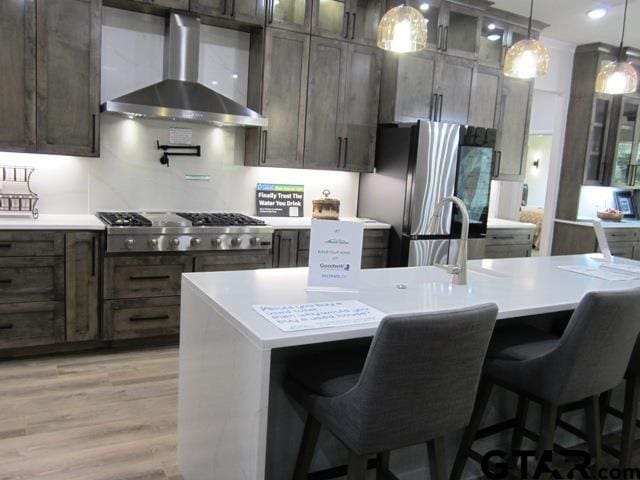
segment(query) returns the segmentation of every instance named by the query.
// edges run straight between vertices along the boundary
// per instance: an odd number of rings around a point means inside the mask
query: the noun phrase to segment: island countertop
[[[190,288],[234,328],[260,348],[268,349],[370,336],[374,334],[378,324],[370,324],[289,332],[282,331],[258,314],[252,307],[257,304],[292,304],[342,300],[357,300],[387,313],[427,312],[450,309],[490,302],[498,303],[500,319],[547,313],[574,309],[586,292],[595,290],[627,288],[640,285],[640,281],[608,281],[559,269],[558,266],[573,265],[597,266],[600,254],[506,259],[489,259],[469,261],[469,283],[464,286],[452,285],[448,273],[436,267],[418,267],[363,270],[361,274],[361,287],[359,293],[313,292],[307,290],[307,268],[184,274],[183,288]],[[632,261],[616,258],[616,262],[640,264]]]

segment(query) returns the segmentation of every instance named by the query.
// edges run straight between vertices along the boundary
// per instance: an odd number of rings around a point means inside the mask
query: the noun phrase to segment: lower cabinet
[[[98,339],[100,334],[99,325],[99,298],[100,256],[102,241],[102,234],[91,232],[74,232],[66,234],[65,251],[66,321],[66,341],[82,341]]]
[[[167,297],[136,299],[108,300],[104,302],[104,316],[105,336],[109,339],[127,339],[168,335],[178,335],[179,329],[180,297]]]
[[[250,270],[272,267],[273,258],[270,252],[257,252],[248,251],[246,252],[223,252],[195,257],[194,270],[198,272],[215,271]]]
[[[65,341],[65,305],[63,301],[55,302],[37,302],[4,304],[0,305],[0,349],[26,347],[59,343]]]
[[[554,234],[552,250],[552,255],[563,255],[593,253],[600,251],[593,227],[590,223],[580,224],[572,224],[560,222],[556,222],[554,229]],[[640,229],[626,228],[606,227],[605,231],[611,254],[615,256],[632,259],[640,260]]]
[[[530,257],[533,245],[533,229],[487,229],[485,252],[484,258],[491,258],[495,259],[502,258],[507,258]]]

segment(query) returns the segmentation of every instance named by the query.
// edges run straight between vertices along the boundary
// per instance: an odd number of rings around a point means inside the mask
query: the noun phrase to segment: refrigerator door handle
[[[498,178],[500,174],[501,158],[501,156],[502,152],[497,150],[494,153],[495,160],[494,161],[494,167],[493,176],[494,178]]]
[[[441,93],[439,96],[439,104],[438,117],[438,121],[442,121],[442,117],[443,103],[444,97]]]
[[[437,112],[437,106],[438,98],[436,93],[433,93],[431,97],[430,107],[429,116],[429,120],[435,120],[436,118],[435,116]]]
[[[338,150],[337,151],[337,158],[336,167],[338,168],[340,167],[342,152],[342,147],[343,137],[338,137],[337,146]]]

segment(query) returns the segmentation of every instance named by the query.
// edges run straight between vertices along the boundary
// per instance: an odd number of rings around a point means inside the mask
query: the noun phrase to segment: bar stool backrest
[[[338,408],[347,410],[347,416],[353,424],[352,435],[348,442],[349,446],[360,454],[390,450],[423,442],[462,428],[469,422],[487,349],[495,323],[498,310],[494,303],[459,310],[428,314],[392,315],[383,319],[371,345],[365,365],[357,385],[340,399]]]

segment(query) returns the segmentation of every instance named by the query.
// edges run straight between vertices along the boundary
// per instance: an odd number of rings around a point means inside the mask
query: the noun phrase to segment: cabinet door
[[[35,150],[36,142],[36,70],[35,53],[36,43],[35,12],[35,0],[13,0],[0,2],[0,69],[0,113],[0,150],[11,151],[31,152]]]
[[[99,270],[100,234],[89,232],[75,232],[66,234],[66,267],[65,271],[66,279],[66,335],[67,341],[79,341],[97,339],[99,335],[99,309],[98,305],[99,285]]]
[[[612,101],[610,97],[606,95],[595,95],[592,102],[590,98],[576,98],[571,101],[577,105],[580,105],[580,109],[584,108],[588,113],[590,105],[585,105],[586,102],[592,103],[591,110],[591,114],[588,137],[583,180],[583,184],[588,185],[599,185],[603,184],[604,180],[609,127],[611,121],[612,105]],[[612,176],[614,179],[619,173],[614,165]]]
[[[509,31],[508,26],[505,22],[489,17],[483,17],[481,30],[479,39],[478,60],[481,64],[495,67],[499,67],[503,65],[504,56],[506,53]]]
[[[345,67],[347,62],[347,44],[341,41],[312,37],[311,44],[305,138],[304,168],[333,169],[341,167],[345,135],[343,131]]]
[[[468,60],[447,56],[442,56],[439,69],[437,93],[439,97],[437,109],[437,120],[443,122],[466,124],[468,121],[474,70],[475,64]]]
[[[232,0],[230,16],[234,19],[240,22],[250,24],[261,26],[264,24],[265,12],[265,0]]]
[[[101,0],[37,0],[37,150],[42,153],[88,156],[99,156],[100,57],[101,31]]]
[[[190,4],[189,8],[191,12],[212,16],[225,16],[229,14],[232,0],[190,0]]]
[[[470,101],[469,124],[476,126],[488,128],[492,128],[497,125],[499,102],[502,85],[502,71],[484,67],[480,67],[475,71]]]
[[[298,230],[277,230],[274,234],[274,242],[273,249],[274,253],[273,258],[273,268],[282,268],[297,267],[298,241]]]
[[[431,0],[427,1],[423,0],[407,0],[406,4],[415,8],[421,12],[423,16],[427,21],[428,28],[427,33],[427,48],[433,50],[438,50],[440,47],[440,41],[443,36],[444,28],[444,24],[443,23],[445,19],[444,12],[447,10],[443,8],[441,0]],[[388,5],[389,8],[401,3],[401,2],[392,3]]]
[[[351,30],[351,17],[348,12],[348,0],[319,0],[313,1],[312,22],[312,33],[316,35],[328,38],[343,39],[349,38]]]
[[[476,58],[478,49],[481,28],[480,11],[470,8],[455,4],[451,2],[446,2],[445,9],[446,22],[445,20],[443,37],[441,40],[441,49],[449,54],[471,58]]]
[[[155,6],[164,8],[182,10],[189,10],[189,0],[135,0],[136,2]]]
[[[220,271],[227,271],[248,270],[270,268],[273,266],[273,257],[269,251],[246,251],[244,252],[239,251],[235,252],[219,252],[201,256],[195,258],[195,272]]]
[[[344,115],[345,137],[343,149],[344,153],[343,168],[351,171],[368,172],[373,171],[375,159],[375,144],[377,128],[378,105],[382,59],[380,50],[374,48],[351,44],[349,47],[346,74],[345,109]]]
[[[273,29],[268,29],[266,36],[263,90],[263,114],[269,118],[268,129],[262,131],[262,149],[263,153],[260,164],[264,166],[289,167],[303,167],[304,131],[306,108],[307,85],[310,36],[296,33]]]
[[[267,0],[267,25],[270,26],[306,33],[310,32],[311,27],[312,5],[312,0]]]
[[[502,115],[500,132],[498,144],[499,178],[503,180],[522,180],[524,175],[524,164],[526,157],[526,150],[529,124],[531,92],[532,82],[505,77],[504,82],[501,111]]]
[[[434,119],[433,112],[436,102],[434,97],[435,77],[438,59],[441,55],[430,53],[423,53],[414,55],[403,55],[398,58],[397,81],[395,93],[396,97],[395,116],[394,122],[414,122],[421,119]]]
[[[385,2],[381,0],[350,0],[349,10],[350,20],[350,32],[349,39],[355,42],[369,45],[376,46],[378,25],[383,13],[383,7]]]
[[[638,115],[640,112],[640,101],[636,98],[628,96],[624,96],[617,99],[619,112],[617,119],[616,137],[614,146],[614,153],[613,182],[614,186],[629,187],[635,186],[637,177],[638,153]]]

